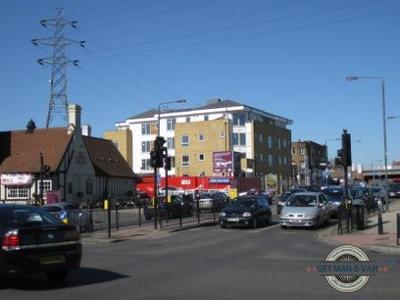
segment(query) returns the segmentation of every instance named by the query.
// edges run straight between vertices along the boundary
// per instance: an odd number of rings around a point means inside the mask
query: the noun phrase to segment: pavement
[[[319,233],[319,236],[321,240],[329,244],[350,244],[362,247],[362,248],[387,254],[400,254],[400,246],[397,246],[397,213],[400,213],[400,199],[391,199],[390,208],[388,212],[382,214],[383,226],[383,235],[378,235],[378,216],[377,214],[370,216],[367,223],[368,227],[366,230],[356,231],[346,234],[338,235],[336,226],[330,227]]]

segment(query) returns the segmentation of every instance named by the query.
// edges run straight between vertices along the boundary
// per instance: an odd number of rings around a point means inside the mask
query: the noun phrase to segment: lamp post
[[[388,158],[387,157],[387,139],[386,118],[386,113],[385,92],[385,83],[383,78],[382,77],[372,76],[348,76],[346,79],[349,81],[359,80],[366,79],[379,80],[381,85],[382,105],[383,128],[384,152],[384,185],[385,185],[384,189],[385,195],[386,211],[390,210],[389,209],[388,192],[388,181],[387,162]]]
[[[157,229],[158,215],[158,211],[159,207],[158,202],[158,179],[159,175],[157,166],[155,166],[154,169],[154,221],[154,228]],[[185,99],[181,99],[179,100],[163,102],[159,103],[158,107],[157,130],[157,138],[159,138],[160,136],[160,125],[161,107],[164,105],[176,103],[185,103],[186,101]],[[168,188],[166,188],[166,201],[168,198]],[[161,226],[161,217],[160,219],[160,228]]]

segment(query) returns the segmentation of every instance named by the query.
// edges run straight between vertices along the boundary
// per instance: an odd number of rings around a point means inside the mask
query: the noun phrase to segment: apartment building
[[[327,155],[327,149],[326,145],[322,145],[312,141],[300,141],[292,143],[292,155],[293,167],[292,171],[294,183],[298,185],[320,185],[323,181],[323,172],[325,169],[325,165],[328,160]]]
[[[291,177],[291,132],[288,126],[292,124],[291,120],[230,100],[212,99],[203,106],[187,109],[173,109],[162,111],[159,116],[158,110],[152,109],[137,115],[128,118],[124,121],[116,123],[117,132],[123,130],[131,132],[132,139],[131,154],[127,151],[121,154],[128,160],[132,160],[132,170],[138,174],[152,174],[149,154],[158,131],[158,122],[160,126],[160,135],[166,139],[169,154],[172,158],[172,169],[169,175],[214,176],[255,176],[260,177],[266,188],[268,182],[274,182],[278,190],[284,189],[290,185]],[[218,152],[232,152],[232,172],[216,172],[215,163]],[[126,134],[121,135],[107,132],[107,136],[111,138],[115,144],[121,145],[126,144]]]

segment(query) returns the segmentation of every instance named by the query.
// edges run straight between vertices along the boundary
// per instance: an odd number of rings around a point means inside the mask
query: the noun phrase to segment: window
[[[263,153],[260,153],[259,155],[259,159],[262,163],[263,159]]]
[[[174,130],[175,128],[176,123],[176,119],[172,118],[173,119],[167,119],[167,130]]]
[[[233,133],[233,145],[245,146],[246,144],[246,134],[244,133]]]
[[[189,155],[182,155],[182,167],[186,167],[189,166]]]
[[[281,156],[278,156],[278,162],[280,166],[282,164],[282,160]]]
[[[43,180],[42,182],[43,194],[46,194],[44,193],[50,190],[52,190],[52,181],[50,180]],[[39,182],[39,188],[40,186],[40,180]],[[39,190],[40,192],[40,189]]]
[[[286,148],[287,144],[287,143],[286,139],[283,139],[283,147]]]
[[[186,117],[186,123],[190,123],[190,117]]]
[[[175,158],[173,155],[171,158],[171,168],[175,168]]]
[[[143,123],[142,126],[142,135],[150,134],[150,123]]]
[[[273,157],[270,153],[268,156],[268,165],[272,167],[273,165]]]
[[[198,161],[204,161],[205,160],[205,156],[204,153],[199,153],[198,159],[200,160]]]
[[[113,143],[116,149],[119,150],[119,147],[118,142],[114,141],[113,142]]]
[[[209,120],[209,116],[207,115],[204,116],[204,121],[208,121]]]
[[[150,170],[151,168],[150,163],[150,159],[142,159],[141,168],[141,170]]]
[[[295,148],[293,146],[292,151],[293,156],[295,153]]]
[[[219,137],[220,135],[221,140],[223,138],[225,138],[225,133],[222,131],[221,131]]]
[[[170,149],[175,149],[175,138],[173,137],[168,137],[167,140],[167,148]]]
[[[261,144],[263,140],[263,136],[260,132],[259,137],[259,141]]]
[[[28,199],[29,197],[29,191],[30,187],[28,186],[6,186],[7,192],[7,198],[12,199]]]
[[[199,133],[198,136],[198,141],[201,142],[205,140],[205,135],[203,133]]]
[[[73,185],[70,181],[68,184],[68,193],[71,194],[73,193]]]
[[[151,141],[143,141],[142,144],[142,153],[149,153],[151,149]]]
[[[281,140],[282,139],[278,138],[278,149],[281,149]]]
[[[93,183],[92,179],[87,179],[86,182],[86,194],[88,195],[92,195],[93,191]]]
[[[301,155],[305,155],[305,149],[304,148],[300,148],[300,153]]]
[[[283,158],[284,162],[284,165],[287,165],[287,157],[285,157]]]
[[[243,114],[234,114],[233,117],[233,125],[244,126],[245,124],[245,115]]]
[[[188,135],[184,135],[182,136],[181,137],[181,145],[184,146],[189,146],[189,137]]]
[[[272,136],[268,136],[268,148],[272,148],[273,141],[272,140]]]

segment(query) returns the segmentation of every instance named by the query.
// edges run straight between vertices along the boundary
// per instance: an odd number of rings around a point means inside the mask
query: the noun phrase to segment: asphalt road
[[[132,240],[116,243],[85,244],[81,269],[73,271],[63,285],[56,285],[47,281],[44,276],[34,275],[13,283],[0,290],[0,299],[131,299],[304,299],[400,299],[400,258],[367,252],[370,258],[381,266],[388,266],[388,273],[379,273],[370,278],[366,286],[358,292],[351,294],[344,294],[331,288],[323,277],[316,272],[307,272],[308,267],[318,265],[334,247],[320,242],[317,237],[318,231],[298,229],[290,230],[282,230],[279,225],[274,224],[267,227],[255,229],[221,229],[217,226],[204,227],[173,233],[166,237],[155,239]]]

